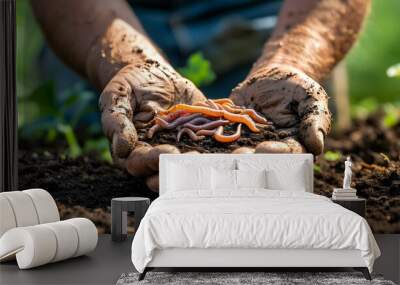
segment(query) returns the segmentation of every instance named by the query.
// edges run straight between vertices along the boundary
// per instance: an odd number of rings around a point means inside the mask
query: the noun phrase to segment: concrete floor
[[[115,284],[121,274],[125,272],[130,272],[135,271],[130,259],[130,250],[132,238],[129,238],[126,242],[116,243],[112,242],[109,235],[101,235],[99,238],[99,243],[95,251],[88,255],[28,270],[19,270],[15,262],[4,263],[0,265],[0,285],[19,284]],[[393,281],[399,285],[400,279],[400,235],[375,235],[376,239],[382,252],[382,256],[376,261],[374,271],[376,273],[384,274],[385,278]]]

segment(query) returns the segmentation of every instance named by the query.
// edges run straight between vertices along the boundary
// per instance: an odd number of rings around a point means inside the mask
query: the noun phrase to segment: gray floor
[[[0,285],[19,284],[98,284],[115,284],[122,273],[127,272],[132,272],[134,269],[130,259],[130,253],[132,238],[122,242],[116,243],[111,241],[111,235],[100,235],[98,245],[95,251],[87,256],[83,256],[68,260],[59,262],[28,270],[19,270],[15,262],[11,262],[0,265]]]
[[[15,262],[6,263],[0,265],[0,285],[17,284],[115,284],[120,275],[125,272],[130,272],[134,271],[133,265],[131,264],[130,255],[131,238],[125,242],[117,243],[112,242],[109,235],[103,235],[99,237],[99,243],[97,249],[90,255],[56,263],[29,270],[19,270]],[[400,280],[400,235],[375,235],[382,252],[382,257],[377,260],[375,264],[375,272],[383,274],[385,278],[393,281],[398,284]]]
[[[400,234],[393,235],[375,235],[378,244],[381,251],[381,257],[376,260],[374,267],[374,272],[384,275],[385,279],[391,280],[397,284],[400,284]]]

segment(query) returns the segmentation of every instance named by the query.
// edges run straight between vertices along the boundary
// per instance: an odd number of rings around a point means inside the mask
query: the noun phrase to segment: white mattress
[[[250,189],[247,191],[221,192],[221,196],[217,197],[194,191],[175,192],[167,193],[155,200],[150,207],[139,227],[132,244],[132,261],[137,271],[142,272],[152,259],[156,249],[181,248],[231,248],[276,249],[334,249],[359,250],[366,265],[371,272],[374,260],[381,254],[366,220],[354,213],[332,202],[328,198],[306,192],[278,191],[259,189]]]

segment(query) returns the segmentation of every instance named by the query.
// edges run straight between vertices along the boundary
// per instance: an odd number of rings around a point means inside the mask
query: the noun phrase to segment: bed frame
[[[372,279],[359,250],[340,250],[318,249],[281,249],[217,248],[200,249],[196,248],[170,248],[156,250],[152,259],[143,272],[139,276],[139,280],[143,280],[148,271],[156,269],[184,269],[185,271],[193,269],[206,269],[210,271],[215,271],[221,269],[232,271],[265,271],[265,269],[283,269],[286,271],[301,269],[307,270],[324,269],[352,268],[362,272],[367,281]],[[234,160],[240,158],[253,158],[269,160],[304,160],[308,167],[304,175],[308,178],[308,183],[307,192],[313,192],[313,156],[309,154],[240,154],[236,155],[230,154],[203,154],[201,155],[185,155],[185,159],[191,159],[203,163],[206,161],[211,164],[213,159],[226,158]],[[176,160],[182,160],[182,155],[174,155],[169,154],[160,156],[160,195],[166,192],[168,162]]]
[[[178,268],[191,269],[205,269],[212,271],[215,269],[222,269],[230,271],[254,271],[254,269],[261,271],[284,268],[285,272],[294,269],[316,269],[352,268],[363,273],[364,277],[368,280],[372,279],[359,250],[294,249],[239,249],[235,248],[219,249],[214,249],[172,248],[170,249],[156,250],[152,260],[145,269],[139,276],[139,280],[143,280],[147,272],[154,269]]]

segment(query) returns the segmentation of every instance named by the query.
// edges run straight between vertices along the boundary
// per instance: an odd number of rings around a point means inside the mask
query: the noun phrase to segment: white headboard
[[[184,164],[196,166],[209,166],[210,168],[217,163],[225,162],[229,164],[237,165],[237,162],[241,160],[248,163],[253,161],[258,165],[262,164],[263,166],[274,165],[278,163],[282,165],[287,165],[289,168],[292,163],[304,162],[305,167],[307,183],[306,192],[313,192],[313,154],[161,154],[159,162],[159,173],[160,177],[159,184],[159,194],[161,195],[167,192],[168,178],[168,172],[169,164],[172,163]]]

